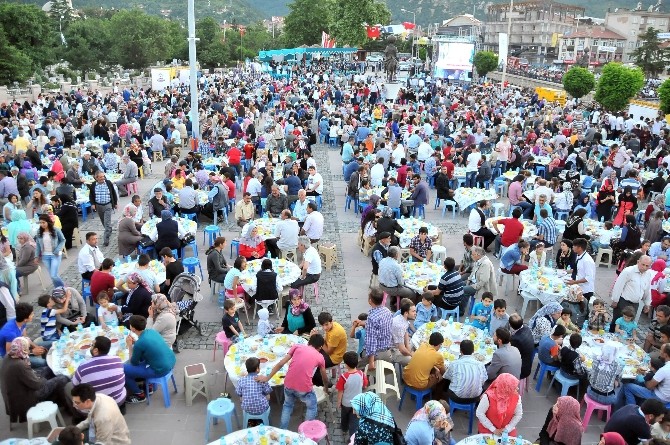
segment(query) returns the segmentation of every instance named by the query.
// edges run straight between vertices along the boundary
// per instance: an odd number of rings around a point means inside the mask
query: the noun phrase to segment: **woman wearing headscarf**
[[[635,195],[634,195],[630,186],[625,186],[623,192],[619,197],[618,208],[613,223],[615,226],[619,226],[623,225],[627,215],[633,215],[637,207],[637,199]]]
[[[540,339],[547,335],[550,335],[554,326],[561,315],[563,308],[559,302],[551,302],[538,310],[529,321],[528,325],[530,328],[536,343],[540,342]]]
[[[276,333],[292,333],[296,335],[301,335],[310,333],[316,326],[315,320],[313,314],[309,305],[305,302],[297,289],[291,289],[289,292],[289,302],[285,305],[284,317],[281,326],[276,329]]]
[[[20,282],[19,278],[22,276],[27,276],[33,273],[37,270],[38,266],[35,261],[35,252],[36,244],[30,235],[25,232],[20,232],[18,236],[19,247],[16,251],[16,263],[15,263],[17,287],[20,293]]]
[[[439,401],[431,400],[426,403],[422,408],[415,413],[409,423],[405,433],[405,439],[408,445],[418,445],[433,444],[436,439],[436,430],[446,430],[447,435],[453,427],[453,423],[445,408]],[[449,445],[448,439],[443,445]]]
[[[141,275],[137,272],[133,272],[126,277],[126,285],[129,290],[125,303],[120,308],[123,315],[123,322],[125,322],[133,315],[139,315],[149,318],[149,308],[153,302],[151,298],[152,292],[146,285]],[[115,308],[111,308],[110,310],[115,310]]]
[[[8,233],[8,238],[10,245],[16,249],[18,246],[18,234],[22,232],[32,233],[32,225],[28,219],[25,211],[21,209],[13,210],[11,214],[11,222],[7,225]]]
[[[659,194],[650,202],[645,210],[645,222],[649,221],[652,215],[656,214],[658,212],[665,213],[665,199],[663,194]]]
[[[601,434],[600,439],[597,445],[627,445],[625,440],[619,433],[615,432],[609,432]]]
[[[365,207],[361,213],[361,223],[365,218],[367,214],[378,206],[381,199],[382,198],[378,195],[375,194],[371,195],[368,201],[368,205]]]
[[[652,296],[651,306],[654,308],[665,303],[666,305],[667,297],[665,293],[666,278],[664,271],[666,267],[666,262],[662,259],[658,259],[653,262],[651,267],[653,274],[651,282],[651,298]]]
[[[381,218],[376,221],[377,237],[377,241],[379,241],[379,235],[384,232],[387,232],[391,234],[391,245],[395,246],[399,246],[399,238],[395,234],[396,232],[401,234],[404,230],[394,217],[394,212],[390,207],[386,207],[382,212]]]
[[[60,197],[62,202],[57,214],[62,226],[61,230],[66,240],[65,247],[68,249],[72,248],[73,233],[75,228],[78,228],[78,223],[79,223],[77,206],[70,196],[64,195]]]
[[[156,224],[157,238],[155,241],[155,251],[160,252],[164,247],[168,247],[172,250],[180,249],[181,245],[178,221],[173,220],[173,214],[168,210],[163,210],[161,213],[161,221]]]
[[[258,234],[258,230],[255,223],[249,222],[242,228],[242,235],[239,241],[239,254],[244,257],[249,261],[265,257],[266,250],[265,243],[262,237]]]
[[[50,400],[72,411],[72,405],[70,397],[65,394],[65,386],[70,379],[62,375],[54,377],[49,368],[45,367],[38,370],[31,369],[29,357],[30,351],[30,341],[25,337],[16,337],[11,343],[6,356],[0,365],[0,390],[10,422],[25,422],[28,410],[40,402]],[[54,378],[47,379],[48,375]]]
[[[518,393],[519,379],[508,373],[502,373],[496,378],[482,396],[476,411],[476,414],[479,421],[478,432],[482,434],[491,434],[500,435],[504,432],[511,436],[516,436],[516,426],[521,419],[523,413],[521,399]]]
[[[605,178],[599,191],[597,196],[596,211],[598,220],[610,220],[612,215],[612,210],[615,204],[616,196],[616,173],[615,172],[607,178]]]
[[[586,209],[581,208],[576,210],[575,210],[573,214],[568,218],[562,239],[567,240],[573,240],[577,238],[584,238],[589,239],[591,236],[587,235],[583,221],[586,214]]]
[[[611,344],[604,344],[601,350],[601,355],[593,360],[593,365],[589,377],[589,385],[587,389],[587,393],[592,400],[607,405],[614,405],[617,401],[622,387],[621,382],[623,367],[618,361],[616,357],[617,350],[615,346]]]
[[[572,240],[563,239],[560,244],[556,257],[556,269],[563,270],[569,268],[574,269],[576,261],[576,255],[572,249]]]
[[[60,220],[58,216],[54,214],[54,210],[52,206],[50,204],[46,204],[42,206],[41,210],[41,214],[44,215],[48,216],[51,220],[56,228],[62,230],[62,225]]]
[[[579,197],[574,207],[573,212],[583,207],[586,211],[585,217],[587,218],[596,219],[596,212],[594,204],[591,200],[590,194],[586,192],[582,192]]]
[[[354,445],[371,445],[384,443],[389,444],[393,444],[393,433],[395,426],[395,422],[392,414],[377,394],[370,392],[365,392],[355,396],[351,401],[351,404],[355,414],[359,417],[359,423],[358,428],[355,434]]]
[[[175,342],[177,334],[176,328],[178,311],[177,305],[170,302],[164,294],[154,294],[150,296],[152,302],[148,309],[147,328],[157,331],[165,341],[171,348]]]
[[[615,246],[615,256],[618,256],[618,250],[625,249],[635,249],[639,248],[642,234],[635,217],[632,213],[625,216],[625,224],[622,229],[619,242]]]
[[[137,212],[137,208],[131,203],[124,207],[123,211],[123,215],[118,224],[118,252],[120,256],[124,256],[132,254],[136,250],[138,242],[142,239],[142,234],[138,231],[134,221],[134,218]]]
[[[572,397],[568,396],[561,396],[549,411],[544,425],[540,433],[538,441],[540,445],[581,445],[583,429],[580,414],[580,405],[578,401]]]

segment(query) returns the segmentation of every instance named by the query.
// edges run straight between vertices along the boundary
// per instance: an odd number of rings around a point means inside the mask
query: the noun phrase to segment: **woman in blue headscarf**
[[[19,248],[18,238],[18,234],[22,232],[32,233],[32,225],[28,219],[25,211],[21,209],[11,211],[11,216],[12,222],[8,224],[7,228],[8,230],[8,239],[11,245],[15,249]]]
[[[563,308],[561,304],[557,302],[551,302],[538,310],[529,321],[528,325],[530,328],[536,343],[543,337],[550,334],[558,319],[560,318]]]
[[[389,444],[393,444],[393,433],[395,426],[395,422],[392,414],[376,393],[366,392],[357,395],[350,402],[355,414],[359,417],[359,424],[355,436],[354,445],[370,445],[384,443]]]

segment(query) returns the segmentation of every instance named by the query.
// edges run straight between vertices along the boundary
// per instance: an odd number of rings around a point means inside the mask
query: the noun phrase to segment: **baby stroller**
[[[195,319],[195,308],[199,302],[204,298],[200,292],[201,280],[199,276],[186,272],[180,274],[176,277],[169,290],[167,296],[170,301],[176,303],[178,308],[177,327],[176,327],[178,339],[176,343],[176,351],[179,351],[182,341],[179,337],[193,327],[198,331],[198,334],[202,336],[201,326]]]

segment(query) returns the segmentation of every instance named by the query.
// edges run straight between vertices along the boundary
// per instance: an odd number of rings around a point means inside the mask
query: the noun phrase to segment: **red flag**
[[[407,30],[411,30],[415,29],[416,26],[417,25],[411,22],[403,22],[402,24],[405,29]]]
[[[367,37],[374,40],[380,37],[380,27],[376,26],[371,26],[369,24],[366,28],[367,33]]]
[[[336,42],[335,39],[331,38],[331,36],[324,31],[322,31],[322,38],[321,47],[326,48],[331,48],[335,47]]]

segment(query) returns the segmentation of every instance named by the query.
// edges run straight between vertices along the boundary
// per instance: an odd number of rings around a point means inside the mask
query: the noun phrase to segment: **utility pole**
[[[196,43],[199,39],[196,38],[195,29],[195,15],[194,0],[188,0],[188,31],[189,53],[190,83],[191,108],[192,136],[196,144],[194,145],[197,149],[197,143],[200,137],[199,116],[198,91],[198,86],[197,71],[196,67],[197,63],[196,52]]]
[[[511,20],[513,8],[513,1],[515,0],[510,0],[510,5],[508,13],[507,39],[508,51],[509,55],[510,40],[511,36]],[[504,86],[506,79],[508,60],[503,60],[503,69],[501,81],[501,90]]]

